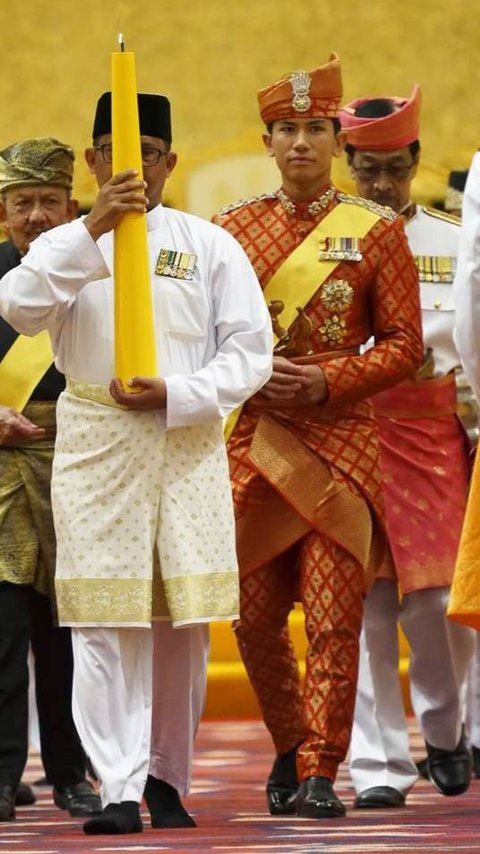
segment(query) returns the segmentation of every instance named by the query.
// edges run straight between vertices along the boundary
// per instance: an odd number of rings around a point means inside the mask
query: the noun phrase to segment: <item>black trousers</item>
[[[48,781],[57,788],[73,785],[85,778],[85,756],[74,725],[71,709],[73,662],[70,629],[56,627],[53,622],[50,600],[29,586],[0,582],[0,785],[8,784],[14,788],[18,785],[26,763],[28,751],[28,650],[31,643],[35,664],[36,696],[38,711],[42,760]]]

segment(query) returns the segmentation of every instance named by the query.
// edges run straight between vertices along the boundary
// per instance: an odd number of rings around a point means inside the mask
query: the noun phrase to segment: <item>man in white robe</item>
[[[56,585],[61,625],[72,625],[75,668],[73,706],[76,725],[101,782],[103,814],[84,823],[86,834],[137,832],[142,829],[139,808],[144,792],[153,827],[194,826],[178,796],[188,793],[193,741],[204,699],[209,620],[236,618],[239,609],[233,517],[227,463],[222,437],[222,421],[270,377],[272,344],[271,322],[254,271],[239,244],[219,227],[161,205],[163,185],[177,163],[171,145],[170,104],[164,96],[138,95],[144,181],[133,169],[112,177],[111,96],[106,92],[98,101],[91,146],[85,156],[101,190],[86,218],[52,230],[35,241],[21,266],[2,279],[0,311],[15,328],[29,336],[47,328],[52,340],[58,368],[67,375],[67,389],[59,399],[52,493],[58,548]],[[113,231],[127,211],[146,212],[159,378],[133,378],[138,394],[127,393],[114,374]]]

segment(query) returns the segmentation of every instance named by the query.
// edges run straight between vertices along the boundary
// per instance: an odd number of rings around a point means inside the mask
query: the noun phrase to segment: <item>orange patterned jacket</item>
[[[355,524],[354,519],[345,520],[345,512],[356,517],[364,498],[375,530],[378,521],[383,529],[383,510],[377,429],[368,397],[413,375],[423,356],[417,269],[405,235],[402,220],[391,211],[359,198],[347,196],[330,188],[315,200],[296,205],[281,191],[227,207],[213,219],[240,242],[256,270],[262,289],[293,250],[340,201],[345,202],[348,226],[348,206],[363,205],[381,216],[360,242],[361,260],[342,260],[305,306],[305,313],[312,323],[310,362],[318,360],[325,374],[329,392],[327,402],[314,406],[276,408],[259,393],[246,404],[228,444],[237,522],[240,566],[244,573],[283,550],[303,534],[297,519],[302,518],[305,531],[314,526],[335,538],[375,572],[384,558],[375,546],[375,535],[365,531],[365,520],[351,549],[338,529]],[[376,345],[360,356],[359,348],[373,335]],[[256,531],[255,540],[265,540],[264,550],[247,542]],[[346,490],[354,503],[343,505]],[[332,497],[332,489],[341,504],[324,500]],[[325,473],[333,480],[329,486]]]

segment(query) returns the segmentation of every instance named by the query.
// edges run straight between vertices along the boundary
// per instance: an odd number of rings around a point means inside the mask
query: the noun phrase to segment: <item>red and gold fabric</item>
[[[275,464],[272,452],[268,475],[261,474],[252,459],[251,448],[256,431],[261,430],[263,450],[268,443],[269,425],[275,424],[275,435],[282,434],[289,447],[310,460],[310,484],[327,473],[331,482],[325,494],[328,499],[345,490],[355,493],[357,488],[367,503],[363,534],[370,546],[362,563],[371,576],[382,562],[377,523],[383,519],[382,488],[376,428],[368,396],[412,375],[420,360],[422,351],[417,273],[400,220],[390,210],[371,206],[382,214],[357,245],[360,261],[340,260],[304,309],[313,327],[309,343],[313,353],[308,359],[322,365],[330,391],[326,405],[299,408],[269,406],[259,393],[245,407],[228,445],[237,519],[241,572],[250,571],[278,554],[309,531],[320,497],[313,492],[304,492],[302,509],[298,503],[295,483]],[[324,217],[343,202],[348,209],[372,203],[328,191],[319,199],[296,206],[281,192],[230,208],[215,219],[237,238],[249,256],[264,289],[285,260]],[[340,542],[345,516],[342,503],[324,501],[318,529]],[[377,346],[359,356],[359,346],[374,334]],[[371,531],[364,530],[370,521]]]
[[[335,193],[330,187],[319,199],[297,206],[282,192],[231,208],[215,220],[237,238],[251,259],[265,292],[286,259],[323,220],[326,230],[318,249],[318,284],[302,311],[311,324],[308,355],[296,358],[322,367],[330,391],[326,404],[298,407],[273,405],[259,393],[243,409],[228,443],[237,528],[237,545],[241,582],[241,617],[236,629],[241,654],[278,753],[282,753],[298,745],[297,766],[300,780],[316,774],[333,780],[349,744],[355,697],[363,592],[378,570],[391,564],[383,530],[382,484],[377,429],[369,396],[413,374],[422,357],[422,348],[417,273],[400,220],[384,208],[369,207],[378,214],[361,238],[350,239],[348,209],[371,204]],[[302,691],[297,663],[288,635],[287,617],[298,594],[302,602],[309,645],[305,683]],[[345,206],[345,237],[328,236],[328,217],[342,202]],[[359,347],[374,334],[377,346],[360,356]],[[282,314],[276,311],[273,325],[282,346]],[[337,261],[326,273],[322,265],[331,250]],[[295,339],[295,323],[289,328],[290,340]]]
[[[406,381],[373,397],[379,430],[387,523],[397,579],[403,594],[427,588],[450,586],[463,522],[470,471],[466,434],[455,416],[457,403],[454,373],[439,378]],[[394,577],[383,571],[380,576]]]
[[[335,779],[338,766],[345,758],[349,743],[354,708],[358,665],[358,636],[361,628],[363,576],[361,566],[337,545],[312,530],[305,538],[301,549],[296,547],[280,556],[268,566],[261,567],[244,579],[241,588],[241,620],[235,628],[239,648],[250,679],[255,688],[265,722],[271,734],[278,753],[284,753],[301,742],[297,755],[299,779],[316,775]],[[303,602],[306,632],[309,644],[304,687],[302,692],[298,665],[288,633],[287,621],[297,589]],[[297,573],[290,572],[292,565],[299,567]],[[318,630],[320,612],[322,629]]]

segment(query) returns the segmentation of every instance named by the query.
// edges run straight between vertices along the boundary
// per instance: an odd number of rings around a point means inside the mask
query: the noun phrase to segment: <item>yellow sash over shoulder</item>
[[[340,260],[329,261],[319,260],[320,242],[327,237],[350,237],[359,238],[364,237],[381,217],[379,213],[363,206],[340,202],[314,229],[290,255],[277,270],[268,283],[264,291],[264,296],[267,303],[278,300],[283,302],[282,323],[288,328],[297,318],[297,307],[305,307],[313,296],[341,262]],[[226,420],[224,432],[227,442],[241,413],[240,406]]]
[[[0,363],[0,404],[21,412],[28,402],[33,391],[53,362],[54,358],[49,335],[45,330],[32,337],[19,335]]]

